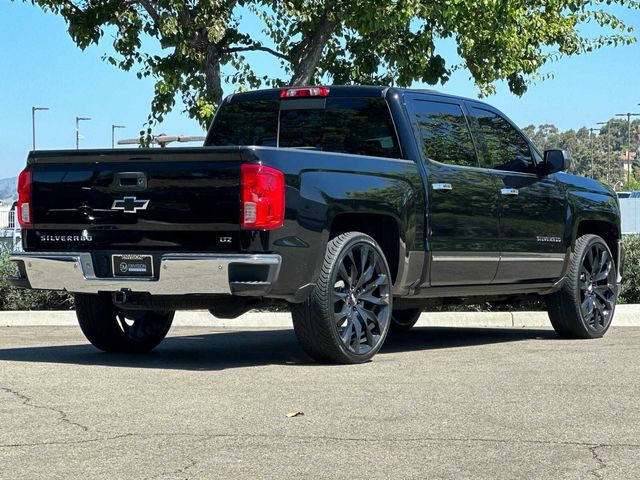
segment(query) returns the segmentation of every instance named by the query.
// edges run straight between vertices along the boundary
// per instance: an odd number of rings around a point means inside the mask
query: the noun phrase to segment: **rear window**
[[[284,108],[280,109],[280,101],[255,101],[224,105],[217,116],[207,144],[215,146],[245,145],[276,146],[283,148],[301,148],[332,152],[393,158],[400,158],[400,151],[395,131],[386,102],[381,98],[329,98],[324,100],[307,103],[303,100],[290,100],[282,102]]]
[[[207,141],[208,146],[234,146],[238,145],[277,146],[277,137],[279,101],[272,100],[270,101],[261,101],[243,102],[232,104],[224,104],[215,119],[211,132]]]

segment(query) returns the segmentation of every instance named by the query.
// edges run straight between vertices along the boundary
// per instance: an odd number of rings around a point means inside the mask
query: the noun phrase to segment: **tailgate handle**
[[[147,180],[145,172],[119,172],[115,174],[115,186],[121,189],[132,191],[142,190],[146,190],[147,186]]]

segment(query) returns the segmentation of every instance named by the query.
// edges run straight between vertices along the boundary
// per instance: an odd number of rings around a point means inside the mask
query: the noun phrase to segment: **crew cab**
[[[20,273],[10,281],[23,288],[64,290],[73,294],[80,326],[92,345],[109,352],[146,352],[158,345],[168,332],[176,309],[208,309],[218,317],[234,317],[275,298],[290,304],[295,332],[306,353],[320,361],[356,364],[373,358],[388,334],[410,330],[424,309],[437,304],[491,302],[514,303],[530,298],[545,299],[552,325],[563,338],[600,338],[611,325],[621,279],[622,250],[619,205],[614,191],[593,180],[568,173],[568,153],[556,149],[540,153],[527,137],[499,110],[479,101],[429,91],[365,86],[317,86],[246,92],[228,96],[217,111],[203,147],[192,148],[32,151],[19,178],[19,219],[23,229],[23,252],[10,257]]]

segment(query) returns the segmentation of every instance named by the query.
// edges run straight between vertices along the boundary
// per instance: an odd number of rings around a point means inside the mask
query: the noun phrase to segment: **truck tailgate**
[[[105,250],[166,250],[169,246],[172,251],[237,251],[239,247],[239,209],[241,149],[237,148],[199,148],[138,149],[94,151],[33,152],[27,160],[32,169],[33,227],[25,231],[27,249],[60,251]]]

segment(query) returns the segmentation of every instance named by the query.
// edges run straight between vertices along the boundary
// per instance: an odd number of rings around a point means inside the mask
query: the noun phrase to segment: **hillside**
[[[17,198],[16,188],[17,184],[17,178],[15,177],[10,178],[0,179],[0,203],[13,203]]]

